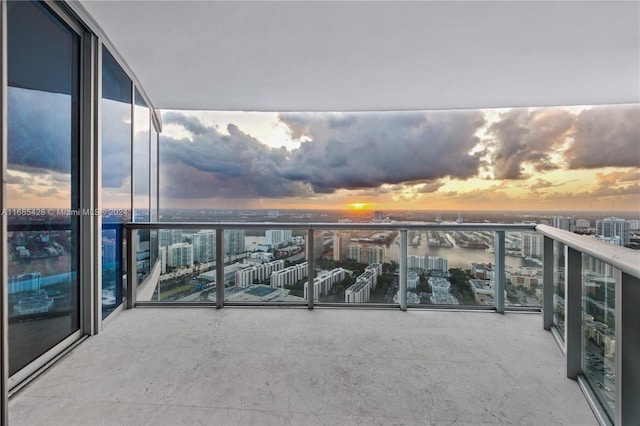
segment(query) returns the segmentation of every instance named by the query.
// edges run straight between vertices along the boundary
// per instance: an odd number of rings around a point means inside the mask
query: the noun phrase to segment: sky
[[[289,113],[163,111],[163,132],[160,137],[160,208],[261,209],[326,209],[417,210],[612,211],[640,212],[640,104],[569,107],[387,112]],[[70,98],[65,95],[10,88],[8,163],[6,176],[8,207],[69,208],[71,203]],[[102,195],[103,207],[127,207],[131,185],[128,142],[131,138],[130,106],[104,101]],[[148,139],[148,134],[135,128],[134,140]]]
[[[397,112],[291,113],[164,111],[160,150],[160,192],[161,208],[345,209],[360,208],[383,210],[471,210],[640,211],[640,105],[633,105]]]

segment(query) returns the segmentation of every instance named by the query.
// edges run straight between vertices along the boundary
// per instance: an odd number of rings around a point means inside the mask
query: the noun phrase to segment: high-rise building
[[[360,263],[384,263],[384,251],[383,246],[371,244],[364,244],[352,242],[348,245],[347,258]]]
[[[425,265],[424,269],[430,271],[440,271],[446,273],[448,272],[448,260],[446,257],[432,256],[427,255],[425,258]]]
[[[408,255],[407,258],[407,268],[410,270],[424,270],[425,268],[425,256]]]
[[[630,230],[636,230],[640,229],[640,220],[629,220],[629,226]]]
[[[201,263],[213,261],[215,260],[216,252],[216,230],[202,230],[192,235],[193,255],[194,262]]]
[[[456,223],[462,224],[464,222],[463,215],[460,213],[459,213],[457,218]]]
[[[271,246],[278,247],[285,244],[290,242],[292,238],[292,230],[265,230],[265,244]]]
[[[573,230],[572,218],[567,216],[553,216],[551,221],[551,225],[554,227],[572,232]]]
[[[186,243],[176,243],[169,246],[167,250],[167,265],[171,267],[193,267],[193,245]]]
[[[325,233],[321,231],[314,231],[313,246],[314,259],[318,259],[323,256],[324,248]],[[309,256],[308,245],[308,240],[307,243],[307,257]]]
[[[338,261],[345,261],[347,258],[347,253],[348,247],[350,240],[350,234],[347,232],[339,232],[334,235],[333,240],[333,260]]]
[[[615,217],[607,217],[596,222],[596,237],[617,245],[625,246],[630,243],[630,229],[628,221],[624,219]]]
[[[162,229],[158,231],[158,243],[160,247],[167,247],[173,244],[178,243],[182,243],[183,241],[182,230],[178,229]]]
[[[375,222],[379,222],[384,221],[385,217],[384,216],[384,212],[382,211],[375,211],[374,214],[373,221]]]
[[[235,255],[240,254],[245,252],[245,230],[233,229],[235,230],[224,230],[224,239],[225,255]]]
[[[543,244],[543,236],[539,234],[527,233],[523,233],[521,237],[522,241],[522,257],[542,258]]]

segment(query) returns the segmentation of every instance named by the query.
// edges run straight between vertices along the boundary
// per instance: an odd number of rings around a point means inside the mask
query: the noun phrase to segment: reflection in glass
[[[150,129],[151,125],[150,116],[150,110],[136,89],[135,95],[133,155],[134,168],[133,209],[133,221],[138,222],[148,222],[150,218]],[[150,273],[150,230],[139,230],[138,234],[136,255],[137,267],[137,285],[141,284]]]
[[[158,133],[152,123],[151,125],[150,154],[150,222],[158,222]],[[158,257],[158,230],[151,230],[149,237],[150,268],[155,267]]]
[[[9,371],[13,374],[80,328],[77,269],[78,223],[78,149],[79,37],[40,3],[26,2],[9,2],[7,6],[8,72],[7,111],[7,158],[8,256],[8,280],[7,285],[9,316]]]
[[[122,225],[131,220],[131,166],[132,108],[132,84],[130,80],[109,52],[103,47],[103,63],[102,78],[103,82],[102,117],[102,198],[103,217],[102,240],[102,312],[103,318],[122,303],[124,294],[125,254],[123,243],[124,234]]]
[[[582,339],[583,348],[582,355],[583,370],[586,377],[591,384],[592,388],[607,412],[610,418],[614,418],[615,399],[615,287],[614,268],[610,265],[583,253],[582,260],[582,306],[583,310],[582,323],[583,334]]]
[[[553,325],[559,330],[559,334],[562,339],[564,339],[565,327],[565,245],[557,241],[554,242],[553,284]]]

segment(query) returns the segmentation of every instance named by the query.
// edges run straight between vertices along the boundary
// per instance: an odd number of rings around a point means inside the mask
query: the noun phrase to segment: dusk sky
[[[436,111],[344,113],[289,113],[164,111],[160,148],[160,207],[227,208],[297,208],[318,209],[363,207],[372,209],[461,210],[577,210],[640,211],[640,105],[603,106]]]
[[[384,210],[469,210],[640,211],[640,105],[435,111],[342,113],[279,113],[164,111],[160,150],[160,208],[263,209],[345,209],[357,207]],[[63,113],[44,114],[50,121],[35,127],[28,125],[31,115],[19,111],[34,111],[30,106],[46,103],[37,96],[53,97],[45,104],[68,104],[69,100],[62,95],[24,92],[20,97],[14,88],[8,92],[14,107],[8,127],[16,142],[8,152],[7,188],[10,207],[68,207],[70,183],[68,142],[49,141],[47,153],[32,148],[30,141],[42,140],[42,132],[64,139],[69,137],[69,117]],[[107,146],[103,154],[111,165],[103,169],[103,197],[111,202],[107,207],[127,207],[131,179],[118,168],[129,169],[126,147]],[[103,135],[103,140],[128,140],[131,120],[126,108],[119,109],[106,102],[103,109],[111,124]]]

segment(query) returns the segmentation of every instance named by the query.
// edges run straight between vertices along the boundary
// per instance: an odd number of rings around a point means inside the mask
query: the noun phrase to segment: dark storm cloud
[[[9,87],[7,92],[9,108],[7,110],[7,132],[8,136],[7,153],[7,162],[10,167],[33,167],[67,173],[71,171],[71,118],[70,97],[66,95],[13,87]]]
[[[179,124],[185,128],[189,132],[194,135],[202,135],[210,132],[211,128],[203,124],[198,118],[189,116],[176,112],[169,111],[163,115],[163,119],[168,123],[172,123]]]
[[[102,116],[103,120],[102,131],[102,184],[103,188],[121,188],[123,195],[131,190],[125,185],[130,182],[131,166],[131,106],[128,104],[106,99],[102,99]]]
[[[566,153],[570,168],[576,169],[581,168],[595,168],[612,166],[623,167],[638,167],[640,163],[640,105],[613,105],[611,106],[599,106],[583,111],[578,115],[575,127],[574,141]]]
[[[466,178],[477,175],[480,159],[467,153],[479,142],[473,133],[484,123],[482,113],[454,112],[442,113],[282,114],[280,118],[294,136],[313,138],[292,151],[271,148],[231,124],[227,128],[229,135],[221,135],[216,128],[206,126],[196,118],[173,112],[163,114],[164,124],[181,126],[190,133],[190,138],[177,140],[163,136],[161,144],[161,187],[167,196],[174,198],[206,198],[213,197],[232,198],[309,196],[321,193],[333,193],[339,189],[379,189],[382,184],[423,183],[422,192],[433,192],[441,185],[436,179],[446,176]]]
[[[552,162],[550,155],[554,149],[560,146],[573,125],[575,116],[566,111],[558,109],[513,109],[500,115],[500,119],[489,127],[489,131],[494,138],[495,148],[493,155],[493,168],[495,179],[523,179],[529,177],[524,174],[524,165],[531,165],[537,171],[543,171],[555,169],[560,166]]]
[[[233,198],[304,196],[312,194],[303,182],[294,182],[280,175],[280,171],[288,161],[288,153],[285,148],[273,149],[241,131],[233,123],[227,126],[228,135],[222,135],[213,127],[209,127],[193,122],[199,120],[177,113],[163,115],[164,124],[173,124],[182,126],[186,129],[197,129],[198,134],[191,132],[193,140],[184,139],[176,140],[165,136],[161,137],[160,151],[161,161],[161,188],[166,196],[173,198],[208,198],[212,197]]]
[[[283,170],[283,175],[292,180],[310,183],[316,193],[332,193],[338,189],[374,188],[384,184],[394,184],[437,179],[447,176],[464,179],[477,175],[481,158],[467,154],[479,141],[474,133],[485,123],[481,112],[452,111],[442,112],[431,112],[320,114],[294,113],[280,114],[280,120],[288,126],[292,134],[298,134],[309,137],[311,141],[301,143],[300,148],[292,151],[290,159]]]

